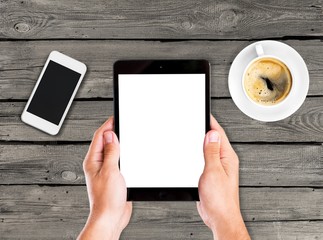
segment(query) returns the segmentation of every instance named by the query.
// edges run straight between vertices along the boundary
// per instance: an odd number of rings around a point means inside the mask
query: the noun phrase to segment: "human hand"
[[[211,129],[206,135],[204,141],[204,151],[205,165],[204,170],[200,178],[198,187],[200,202],[197,202],[197,208],[200,215],[205,224],[212,230],[215,239],[227,240],[225,239],[245,240],[250,239],[248,232],[246,228],[240,211],[239,196],[239,160],[228,139],[224,131],[212,115],[211,116]]]
[[[126,201],[126,186],[125,181],[119,170],[118,162],[119,160],[119,144],[118,139],[113,131],[114,118],[110,117],[95,133],[87,154],[83,163],[83,167],[85,172],[86,182],[90,206],[90,213],[86,224],[79,236],[78,239],[107,239],[111,240],[115,239],[119,239],[121,232],[129,222],[132,210],[132,203]]]

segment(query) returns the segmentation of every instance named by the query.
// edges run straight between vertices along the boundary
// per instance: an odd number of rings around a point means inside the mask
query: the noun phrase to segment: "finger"
[[[94,134],[93,138],[83,164],[83,169],[84,167],[85,172],[91,172],[95,173],[96,172],[101,168],[103,161],[103,153],[104,145],[103,136],[103,132],[108,130],[112,130],[114,121],[113,116],[111,116],[99,129],[98,128]]]
[[[102,171],[108,171],[112,170],[119,169],[119,164],[118,166],[119,160],[119,143],[117,137],[113,131],[107,131],[103,133],[105,145],[104,146],[104,158],[103,162]]]
[[[224,130],[216,120],[212,114],[211,115],[210,123],[211,127],[212,130],[216,130],[220,134],[221,138],[221,156],[230,156],[235,153],[226,134]]]
[[[230,145],[229,139],[228,138],[224,130],[217,121],[211,113],[211,119],[210,123],[212,131],[213,130],[215,130],[219,132],[221,136],[221,141],[222,143],[225,142],[229,144]]]
[[[238,176],[239,166],[239,160],[225,132],[213,116],[211,113],[211,129],[214,129],[220,133],[221,139],[220,160],[221,158],[222,165],[225,171],[228,175]]]
[[[204,142],[204,148],[205,170],[219,171],[223,170],[223,168],[220,159],[220,136],[218,132],[214,130],[211,130],[206,134]]]
[[[102,153],[103,151],[104,144],[103,137],[103,133],[106,131],[112,131],[114,126],[114,118],[112,115],[102,126],[98,128],[94,134],[90,147],[89,151],[92,153],[98,153],[96,152]]]

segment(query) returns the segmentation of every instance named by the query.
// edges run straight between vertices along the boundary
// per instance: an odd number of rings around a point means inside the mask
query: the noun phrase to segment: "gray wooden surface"
[[[124,1],[86,1],[0,0],[0,239],[75,239],[84,224],[88,211],[88,205],[82,163],[94,131],[113,113],[112,67],[114,61],[122,59],[208,59],[211,64],[211,110],[226,131],[240,158],[240,186],[241,209],[252,239],[268,240],[323,239],[323,29],[322,0],[289,1],[227,1],[223,0],[185,1],[168,0],[164,1]],[[241,113],[231,100],[227,85],[228,71],[235,56],[246,46],[259,39],[274,39],[289,44],[302,55],[308,67],[310,76],[310,87],[307,99],[301,108],[288,119],[272,123],[264,123],[250,119]],[[89,68],[59,136],[52,137],[21,123],[20,116],[48,54],[51,50],[61,51],[85,63]],[[120,239],[211,239],[211,233],[199,217],[194,202],[136,202],[130,223]]]

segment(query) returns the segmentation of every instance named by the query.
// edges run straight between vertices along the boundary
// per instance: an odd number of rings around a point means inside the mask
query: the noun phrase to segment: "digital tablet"
[[[198,191],[198,182],[204,167],[203,144],[205,135],[210,129],[210,67],[208,61],[204,60],[131,60],[129,61],[119,61],[114,64],[114,102],[115,132],[119,139],[120,145],[120,153],[119,166],[127,187],[127,201],[145,201],[149,200],[158,201],[172,201],[199,200]]]

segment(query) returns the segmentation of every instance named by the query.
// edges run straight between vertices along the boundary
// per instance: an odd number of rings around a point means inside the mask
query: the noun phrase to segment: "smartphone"
[[[87,68],[85,64],[76,60],[57,51],[52,51],[49,56],[44,66],[28,101],[21,116],[23,122],[47,133],[51,135],[56,135],[59,131],[84,76]]]

